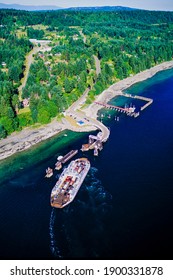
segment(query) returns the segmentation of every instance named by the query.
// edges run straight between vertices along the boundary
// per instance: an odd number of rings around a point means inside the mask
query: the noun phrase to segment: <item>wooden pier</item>
[[[128,94],[126,93],[120,93],[119,95],[126,97],[127,97],[140,100],[148,102],[140,108],[140,111],[142,111],[152,104],[153,103],[153,99],[141,96]]]
[[[139,114],[135,112],[135,107],[133,107],[125,108],[109,104],[105,103],[98,102],[94,102],[94,103],[103,107],[106,108],[113,110],[115,110],[122,113],[126,113],[129,116],[137,117]]]
[[[135,107],[133,106],[134,107],[124,108],[122,107],[109,104],[95,101],[94,103],[108,109],[115,110],[122,113],[126,113],[128,116],[132,116],[136,118],[137,117],[140,115],[140,112],[135,112]],[[118,93],[118,95],[130,98],[141,100],[147,102],[147,103],[140,108],[140,111],[142,111],[152,104],[154,100],[146,97],[135,95],[133,95],[125,93],[121,92],[123,93]]]

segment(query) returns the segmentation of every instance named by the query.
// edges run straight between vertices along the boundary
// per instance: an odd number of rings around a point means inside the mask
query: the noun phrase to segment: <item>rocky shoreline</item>
[[[23,151],[42,141],[47,139],[53,136],[66,129],[75,131],[80,132],[91,131],[97,129],[93,126],[80,126],[82,127],[72,126],[65,118],[60,122],[54,120],[49,124],[36,129],[26,128],[20,132],[16,132],[11,135],[5,139],[0,140],[0,161],[18,152]],[[101,103],[106,103],[116,96],[120,94],[124,90],[136,83],[143,81],[152,77],[157,73],[161,71],[171,69],[173,66],[173,61],[168,61],[170,62],[165,62],[156,66],[152,68],[139,73],[135,76],[129,77],[114,84],[104,91],[97,97],[96,101],[103,102]],[[101,106],[96,104],[92,104],[84,110],[85,114],[91,118],[95,119],[97,118],[98,110],[100,110]]]
[[[93,130],[97,129],[96,128],[88,126],[89,127],[74,127],[69,124],[66,120],[67,119],[62,119],[61,123],[55,120],[53,121],[49,124],[36,129],[26,128],[20,132],[15,132],[11,135],[5,139],[0,140],[0,160],[2,160],[18,152],[20,152],[28,149],[34,145],[35,145],[43,141],[56,135],[62,131],[67,129],[70,130],[78,132],[87,132]]]
[[[173,68],[173,61],[168,61],[170,62],[165,62],[137,74],[135,76],[129,77],[118,82],[112,85],[107,89],[102,92],[97,98],[95,101],[103,103],[107,103],[108,102],[113,98],[119,95],[126,89],[130,87],[134,84],[148,79],[152,77],[159,72]],[[97,118],[98,111],[102,108],[102,106],[95,104],[91,104],[91,105],[87,107],[84,111],[88,116],[92,116],[93,118]]]

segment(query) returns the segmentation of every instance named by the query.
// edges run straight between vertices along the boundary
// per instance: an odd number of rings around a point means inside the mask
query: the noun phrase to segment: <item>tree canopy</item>
[[[89,96],[87,102],[91,102],[97,94],[101,93],[104,89],[114,82],[132,75],[165,61],[171,60],[173,56],[173,12],[162,12],[137,10],[109,12],[101,11],[96,12],[90,11],[69,11],[65,10],[32,12],[12,10],[0,10],[0,139],[5,137],[14,131],[37,122],[43,124],[50,122],[52,118],[61,113],[76,100],[77,100],[87,87],[90,88]],[[25,69],[25,61],[26,55],[34,46],[28,39],[47,40],[51,40],[46,46],[42,46],[40,51],[34,55],[34,62],[31,64],[27,81],[25,86],[22,91],[22,95],[19,99],[19,88]],[[29,106],[27,111],[21,111],[23,104],[20,98],[29,100]],[[97,76],[96,69],[95,56],[100,60],[101,66],[101,72]]]

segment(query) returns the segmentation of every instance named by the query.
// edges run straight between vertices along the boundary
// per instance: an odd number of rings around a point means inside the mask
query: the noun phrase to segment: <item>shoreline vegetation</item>
[[[56,135],[60,132],[66,130],[70,130],[78,132],[87,132],[92,131],[98,129],[93,125],[85,125],[81,126],[76,123],[71,121],[65,116],[61,121],[54,120],[50,123],[46,125],[34,129],[29,127],[24,129],[20,132],[16,132],[9,136],[5,139],[0,140],[0,161],[18,152],[23,151],[44,140]],[[156,73],[173,68],[173,61],[168,61],[155,66],[151,68],[137,74],[131,77],[126,78],[117,82],[109,87],[108,89],[104,90],[101,94],[96,97],[95,101],[106,103],[115,97],[119,95],[126,89],[137,83],[148,79],[154,76]],[[90,119],[96,120],[98,111],[101,109],[101,106],[93,103],[84,109],[80,108],[80,99],[86,97],[86,92],[77,102],[67,109],[69,115],[71,111],[73,115],[75,115],[75,111],[80,109],[81,119],[86,116],[91,118]]]

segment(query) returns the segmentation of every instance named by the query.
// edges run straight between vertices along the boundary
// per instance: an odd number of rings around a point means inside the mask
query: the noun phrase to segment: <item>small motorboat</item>
[[[46,175],[45,176],[46,178],[50,178],[53,174],[53,168],[52,170],[49,166],[46,170]]]

